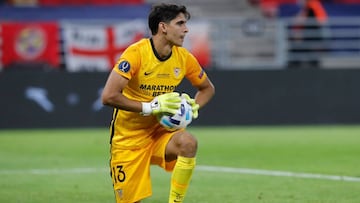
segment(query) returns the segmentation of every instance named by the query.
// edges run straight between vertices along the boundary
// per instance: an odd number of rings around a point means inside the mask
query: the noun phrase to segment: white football
[[[176,114],[171,116],[169,115],[162,115],[158,117],[160,124],[168,130],[170,131],[174,131],[180,129],[186,128],[192,121],[192,109],[191,105],[187,103],[186,99],[183,98],[181,101],[181,105]]]

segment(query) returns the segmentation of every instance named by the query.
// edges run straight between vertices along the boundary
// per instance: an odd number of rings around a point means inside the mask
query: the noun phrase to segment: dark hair
[[[180,13],[183,13],[187,19],[187,20],[190,19],[190,13],[187,11],[185,6],[181,5],[172,4],[168,4],[162,3],[163,4],[158,4],[153,6],[150,13],[148,17],[148,25],[150,29],[152,34],[155,35],[158,31],[158,26],[160,22],[163,22],[168,23],[172,20],[176,18]]]

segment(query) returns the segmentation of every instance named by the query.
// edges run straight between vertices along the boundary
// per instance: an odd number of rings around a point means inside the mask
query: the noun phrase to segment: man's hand
[[[196,103],[194,99],[190,98],[190,96],[188,94],[184,93],[183,94],[182,92],[181,97],[186,99],[187,102],[191,105],[192,109],[192,115],[194,116],[192,116],[195,120],[198,116],[199,104]]]
[[[145,115],[152,115],[150,114],[156,115],[160,113],[165,113],[173,115],[176,114],[181,104],[181,99],[179,93],[175,92],[170,92],[172,93],[167,93],[160,95],[156,97],[150,102],[142,102],[142,114]]]

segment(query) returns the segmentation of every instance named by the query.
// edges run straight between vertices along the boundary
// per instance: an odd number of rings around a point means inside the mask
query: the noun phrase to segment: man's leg
[[[169,203],[183,202],[185,196],[191,180],[193,172],[195,168],[196,161],[195,157],[197,149],[197,141],[192,135],[185,131],[183,131],[174,135],[172,139],[169,142],[166,149],[166,153],[168,160],[172,160],[172,159],[177,157],[177,161],[173,170],[171,178],[171,182],[169,198]]]

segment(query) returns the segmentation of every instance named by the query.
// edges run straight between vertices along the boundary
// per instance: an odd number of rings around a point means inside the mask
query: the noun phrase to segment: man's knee
[[[190,134],[188,133],[184,133],[181,137],[179,145],[180,147],[180,155],[188,157],[192,157],[196,155],[198,143],[196,138]]]

